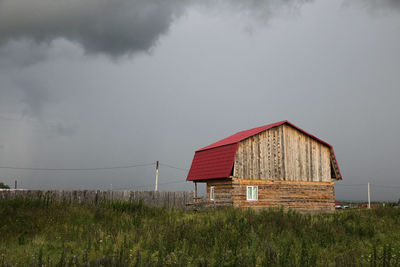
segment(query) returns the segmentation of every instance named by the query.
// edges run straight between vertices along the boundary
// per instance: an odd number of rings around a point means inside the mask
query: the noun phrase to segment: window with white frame
[[[247,189],[246,200],[250,200],[255,201],[253,200],[258,200],[258,186],[247,186]]]
[[[210,200],[214,200],[215,196],[215,188],[216,187],[212,186],[210,188]]]

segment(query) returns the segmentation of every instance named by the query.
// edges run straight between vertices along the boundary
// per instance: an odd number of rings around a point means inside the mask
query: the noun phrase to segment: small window
[[[215,188],[216,187],[212,186],[210,188],[210,200],[214,200],[215,196]]]
[[[258,200],[258,187],[256,186],[247,186],[247,200],[253,200],[251,201]]]

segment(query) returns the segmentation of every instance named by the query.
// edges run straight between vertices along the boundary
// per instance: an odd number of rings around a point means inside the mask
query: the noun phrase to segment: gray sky
[[[0,166],[52,168],[88,168],[152,163],[156,161],[182,168],[189,168],[195,150],[236,132],[286,119],[321,138],[334,146],[344,179],[336,185],[337,199],[366,200],[366,186],[342,186],[371,183],[388,187],[371,186],[373,200],[398,200],[400,196],[400,141],[400,108],[397,103],[400,96],[400,0],[368,0],[346,1],[317,0],[257,1],[221,0],[217,1],[149,0],[0,0]],[[24,188],[97,189],[142,186],[154,184],[154,166],[144,166],[130,169],[63,172],[0,169],[0,180],[11,184],[16,177]],[[159,183],[168,183],[186,179],[186,172],[161,166]],[[192,188],[192,183],[161,184],[163,190],[184,190]]]

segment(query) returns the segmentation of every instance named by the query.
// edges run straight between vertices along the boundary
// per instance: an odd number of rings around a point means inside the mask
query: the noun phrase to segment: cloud
[[[188,7],[199,6],[222,10],[226,9],[241,14],[247,14],[252,17],[266,19],[283,7],[291,9],[296,9],[305,3],[314,0],[219,0],[215,1],[199,0],[70,0],[0,0],[0,46],[6,46],[8,50],[17,49],[11,44],[24,40],[30,40],[29,45],[36,44],[42,46],[58,39],[65,39],[78,44],[89,54],[105,54],[114,57],[148,51],[157,44],[160,36],[167,33],[173,22],[183,14]],[[43,57],[40,49],[38,53],[31,53],[28,57],[20,56],[16,59],[27,64]],[[18,49],[26,50],[27,43]]]
[[[112,56],[116,56],[149,50],[157,41],[161,35],[167,32],[173,20],[180,15],[186,2],[182,0],[99,0],[17,0],[0,0],[0,45],[14,40],[29,39],[39,43],[48,43],[58,38],[63,38],[80,44],[87,53],[104,53]]]
[[[313,0],[176,0],[38,0],[0,0],[0,57],[7,62],[11,60],[6,54],[15,55],[11,59],[29,65],[45,57],[45,44],[50,45],[54,40],[63,39],[79,44],[88,54],[104,54],[114,57],[148,51],[156,45],[161,36],[168,32],[173,22],[178,18],[190,7],[205,7],[208,12],[225,11],[247,16],[259,20],[266,21],[271,17],[283,11],[297,11],[306,3],[315,2]],[[400,9],[400,0],[359,0],[353,1],[343,0],[345,5],[361,5],[377,10],[382,8],[395,9]],[[8,53],[19,49],[24,53]],[[33,51],[32,46],[36,45],[40,48]],[[15,44],[22,40],[26,42],[23,44]],[[28,56],[26,51],[32,51]]]
[[[0,46],[0,69],[8,68],[13,67],[28,67],[42,61],[46,59],[48,55],[48,48],[49,48],[47,44],[39,44],[35,43],[30,40],[18,41],[12,40]]]
[[[76,134],[77,130],[76,127],[69,125],[65,125],[64,123],[60,123],[60,122],[53,125],[51,125],[50,129],[53,134],[60,137],[70,137]]]
[[[343,3],[346,6],[352,6],[365,9],[373,13],[379,12],[384,10],[387,11],[393,11],[397,12],[400,11],[400,0],[344,0]]]
[[[45,105],[51,100],[49,92],[45,88],[41,86],[36,82],[32,80],[22,80],[17,83],[20,85],[20,89],[22,93],[21,101],[25,106],[23,113],[25,115],[38,118],[42,117]]]
[[[376,8],[379,8],[400,9],[400,1],[398,0],[362,0],[361,2],[365,3],[365,5]]]
[[[249,0],[245,1],[239,0],[218,0],[216,1],[210,1],[207,6],[217,8],[221,10],[228,10],[233,13],[245,15],[255,19],[267,20],[283,11],[292,11],[296,12],[305,4],[314,2],[314,0]]]

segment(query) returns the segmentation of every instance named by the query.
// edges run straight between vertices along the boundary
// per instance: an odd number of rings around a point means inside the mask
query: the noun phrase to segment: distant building
[[[193,160],[187,179],[196,183],[202,182],[207,184],[207,191],[206,202],[217,205],[232,205],[236,207],[257,209],[281,206],[298,210],[309,211],[331,211],[335,209],[334,186],[334,181],[343,179],[332,146],[287,121],[272,124],[240,132],[196,151]]]

